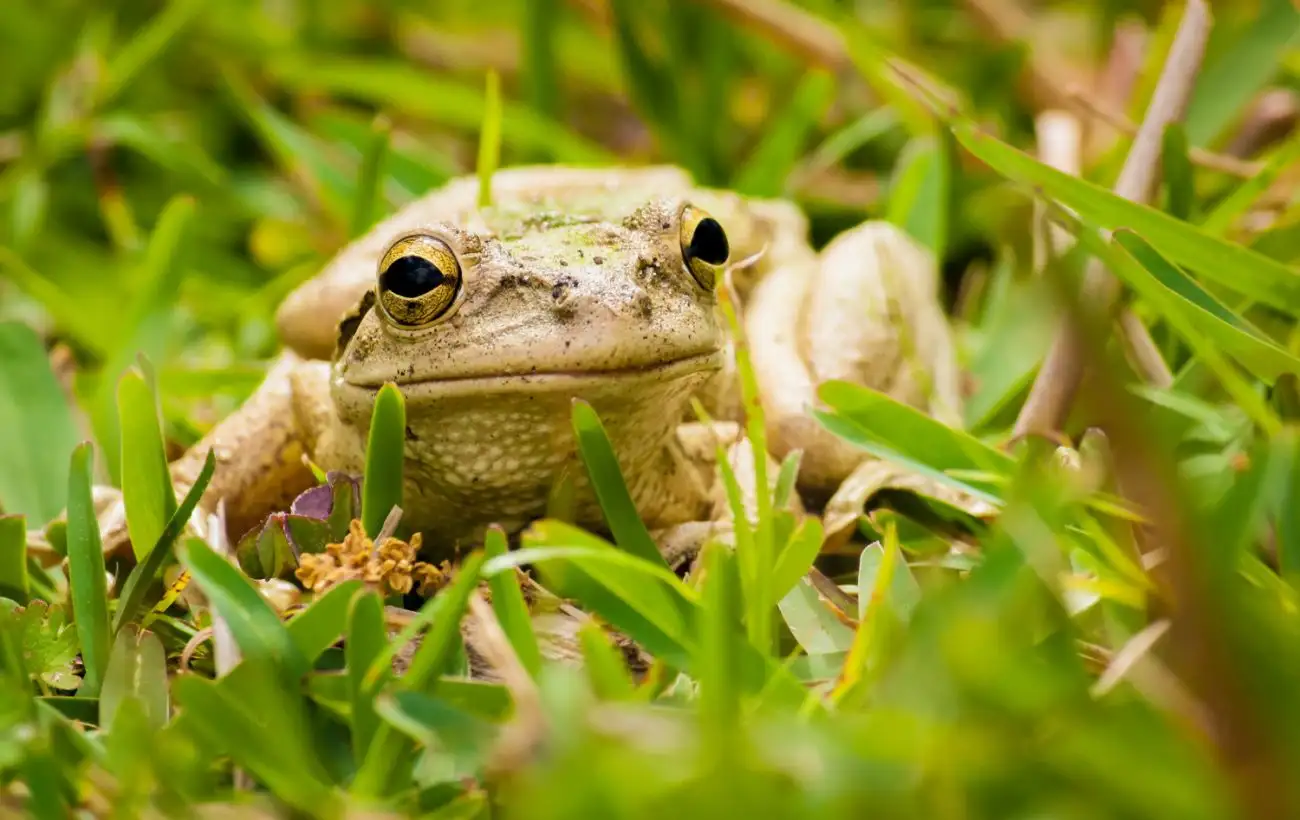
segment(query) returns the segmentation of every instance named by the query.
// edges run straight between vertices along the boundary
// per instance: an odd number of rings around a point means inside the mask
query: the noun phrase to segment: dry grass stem
[[[1211,23],[1210,12],[1204,0],[1189,0],[1145,118],[1136,136],[1114,188],[1117,195],[1136,202],[1150,201],[1157,183],[1163,134],[1167,126],[1183,117],[1202,61]],[[1065,421],[1083,376],[1083,354],[1076,330],[1067,320],[1059,329],[1013,429],[1017,438],[1031,431],[1058,430]],[[1119,284],[1098,260],[1093,259],[1085,271],[1082,300],[1106,314],[1110,313],[1119,295]],[[1146,378],[1155,383],[1169,383],[1173,380],[1162,360],[1157,368],[1142,352],[1135,357]],[[1132,350],[1141,351],[1144,344],[1135,337],[1134,319],[1124,329]]]
[[[1244,160],[1238,155],[1220,154],[1193,146],[1188,148],[1188,159],[1194,164],[1209,170],[1245,179],[1255,176],[1263,167],[1261,163]],[[1126,136],[1136,135],[1138,127],[1124,115],[1108,107],[1088,94],[1082,88],[1072,87],[1069,92],[1069,101],[1073,106],[1092,117],[1114,128]]]

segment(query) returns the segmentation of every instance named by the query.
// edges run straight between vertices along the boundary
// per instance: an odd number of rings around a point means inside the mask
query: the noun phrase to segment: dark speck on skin
[[[578,283],[576,279],[566,275],[558,278],[551,290],[552,298],[558,301],[562,298],[569,289],[576,288]]]
[[[594,264],[598,265],[602,265],[604,261],[604,258],[600,256],[594,256],[593,259]]]

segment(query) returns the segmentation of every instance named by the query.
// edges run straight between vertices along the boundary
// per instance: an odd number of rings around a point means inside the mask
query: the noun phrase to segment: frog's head
[[[606,385],[674,381],[721,367],[725,339],[717,315],[715,289],[731,251],[723,225],[684,199],[657,198],[617,215],[533,211],[519,218],[496,215],[494,225],[483,218],[464,224],[432,223],[395,235],[377,262],[375,287],[341,329],[336,368],[340,385],[372,390],[392,380],[412,399],[501,394],[581,394]]]

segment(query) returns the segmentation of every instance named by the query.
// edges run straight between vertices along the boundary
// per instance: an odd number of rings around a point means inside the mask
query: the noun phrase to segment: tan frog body
[[[404,392],[407,410],[404,523],[421,531],[435,554],[472,544],[490,523],[516,529],[541,516],[558,475],[568,467],[577,482],[579,523],[599,529],[603,521],[575,455],[570,412],[575,397],[591,402],[610,436],[638,509],[651,529],[663,533],[717,516],[713,468],[693,458],[689,403],[693,394],[724,419],[738,411],[731,354],[715,291],[731,265],[771,431],[772,456],[805,449],[800,488],[823,500],[864,460],[864,454],[830,436],[805,413],[819,381],[843,377],[873,386],[950,420],[958,407],[957,373],[932,261],[891,227],[870,223],[841,236],[819,255],[808,246],[806,220],[793,205],[698,188],[677,168],[583,169],[544,167],[500,170],[493,179],[493,207],[477,209],[477,180],[464,177],[410,204],[342,251],[321,273],[288,297],[276,317],[287,351],[249,401],[172,466],[179,488],[190,485],[209,447],[216,448],[217,470],[202,503],[209,509],[224,498],[230,536],[237,537],[313,483],[304,455],[324,469],[361,473],[371,407],[378,387],[391,380]]]

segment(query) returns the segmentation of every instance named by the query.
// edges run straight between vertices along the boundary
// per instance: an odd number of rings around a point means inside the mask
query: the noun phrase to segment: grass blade
[[[1291,315],[1300,315],[1300,276],[1286,266],[1247,248],[1224,241],[1160,211],[1122,198],[1094,184],[1044,165],[1026,154],[986,134],[966,122],[953,126],[957,139],[972,153],[1000,174],[1021,184],[1030,186],[1075,212],[1084,223],[1112,230],[1129,228],[1170,259],[1232,290]]]
[[[168,559],[174,552],[173,548],[193,513],[215,470],[215,454],[210,450],[199,475],[180,506],[171,515],[164,529],[143,560],[132,569],[120,591],[112,628],[114,633],[120,632],[123,626],[131,620],[142,605],[145,593]]]
[[[157,635],[149,631],[129,629],[117,633],[108,663],[99,703],[100,728],[105,732],[110,732],[118,711],[127,699],[138,700],[148,723],[156,730],[162,728],[169,719],[169,692],[165,650]]]
[[[608,436],[594,409],[586,401],[574,400],[572,412],[572,420],[579,453],[588,472],[589,478],[616,544],[621,548],[639,557],[667,568],[667,564],[641,518],[632,500]]]
[[[626,666],[624,659],[611,644],[604,631],[597,622],[588,619],[579,626],[578,637],[582,651],[583,665],[589,685],[600,700],[630,700],[635,696],[636,688]]]
[[[803,77],[788,104],[773,112],[772,120],[764,136],[735,175],[732,186],[737,192],[760,197],[777,197],[785,193],[787,179],[804,153],[807,140],[826,111],[833,97],[835,89],[831,75],[823,71],[811,71]]]
[[[452,584],[440,591],[427,606],[432,624],[399,684],[400,691],[428,692],[436,689],[437,678],[448,668],[460,643],[460,626],[470,595],[478,583],[485,556],[480,552],[474,552],[462,563]],[[381,723],[378,728],[352,785],[353,794],[362,798],[378,798],[389,793],[395,783],[400,782],[413,764],[412,741],[401,734],[389,723]],[[375,661],[367,672],[367,680],[378,680],[380,664],[391,664],[387,651]]]
[[[286,628],[308,666],[314,665],[321,655],[346,632],[349,609],[353,598],[363,586],[360,580],[350,580],[340,583],[312,601],[310,605],[287,622]]]
[[[522,665],[535,679],[541,670],[542,659],[525,599],[516,572],[506,571],[488,575],[488,580],[493,610]],[[487,575],[487,561],[508,554],[507,539],[504,530],[495,526],[488,529],[484,547],[486,561],[483,574]]]
[[[1263,0],[1253,23],[1231,47],[1223,50],[1205,66],[1198,79],[1184,119],[1188,138],[1192,145],[1207,146],[1214,142],[1255,94],[1272,78],[1291,47],[1300,28],[1300,11],[1288,0]]]
[[[1202,230],[1213,236],[1225,236],[1235,220],[1246,212],[1277,180],[1281,174],[1293,167],[1300,158],[1300,133],[1289,138],[1274,152],[1260,172],[1245,180],[1213,208],[1200,224]]]
[[[93,448],[88,441],[77,446],[72,453],[68,488],[67,538],[69,586],[74,615],[81,644],[85,678],[81,691],[84,696],[97,696],[103,681],[110,648],[106,569],[100,533],[92,498]]]
[[[386,383],[377,393],[370,427],[362,492],[362,523],[367,536],[373,538],[379,534],[387,517],[394,508],[402,505],[406,421],[404,397],[394,383]]]
[[[26,520],[24,516],[8,515],[0,515],[0,597],[9,598],[21,604],[27,603],[29,591],[29,577],[28,573]]]
[[[384,182],[386,178],[386,166],[391,140],[391,124],[387,117],[381,116],[376,117],[372,123],[365,146],[356,188],[350,236],[355,239],[368,231],[373,225],[382,209]]]
[[[47,522],[59,514],[67,503],[67,478],[61,468],[77,444],[78,436],[66,398],[51,368],[44,347],[36,333],[25,325],[13,322],[0,322],[0,451],[5,455],[0,461],[0,504],[6,512],[25,515],[35,522]]]
[[[141,561],[158,540],[177,506],[166,457],[158,412],[157,397],[140,372],[133,369],[126,372],[119,381],[117,395],[121,432],[121,474],[123,499],[126,509],[127,525],[137,562]]]
[[[933,253],[935,259],[943,259],[946,251],[949,231],[953,163],[950,137],[941,132],[938,136],[929,135],[912,140],[904,150],[896,166],[890,186],[886,219],[904,230]]]
[[[481,128],[477,161],[477,173],[479,185],[478,196],[478,208],[489,208],[492,203],[492,178],[500,163],[501,141],[501,100],[500,77],[494,69],[487,73],[483,124]]]
[[[352,594],[348,600],[345,652],[348,686],[348,695],[351,706],[352,751],[355,761],[365,761],[379,725],[374,705],[376,689],[365,685],[366,673],[383,653],[389,639],[385,629],[383,603],[377,594],[367,589]]]
[[[276,613],[244,574],[200,539],[188,539],[178,550],[180,559],[216,610],[226,622],[245,660],[269,661],[294,679],[309,671],[305,659]]]
[[[1165,211],[1172,216],[1183,221],[1190,221],[1195,201],[1195,189],[1192,166],[1188,154],[1188,144],[1185,130],[1181,123],[1175,122],[1167,126],[1163,135],[1161,156],[1162,172],[1165,188]]]

